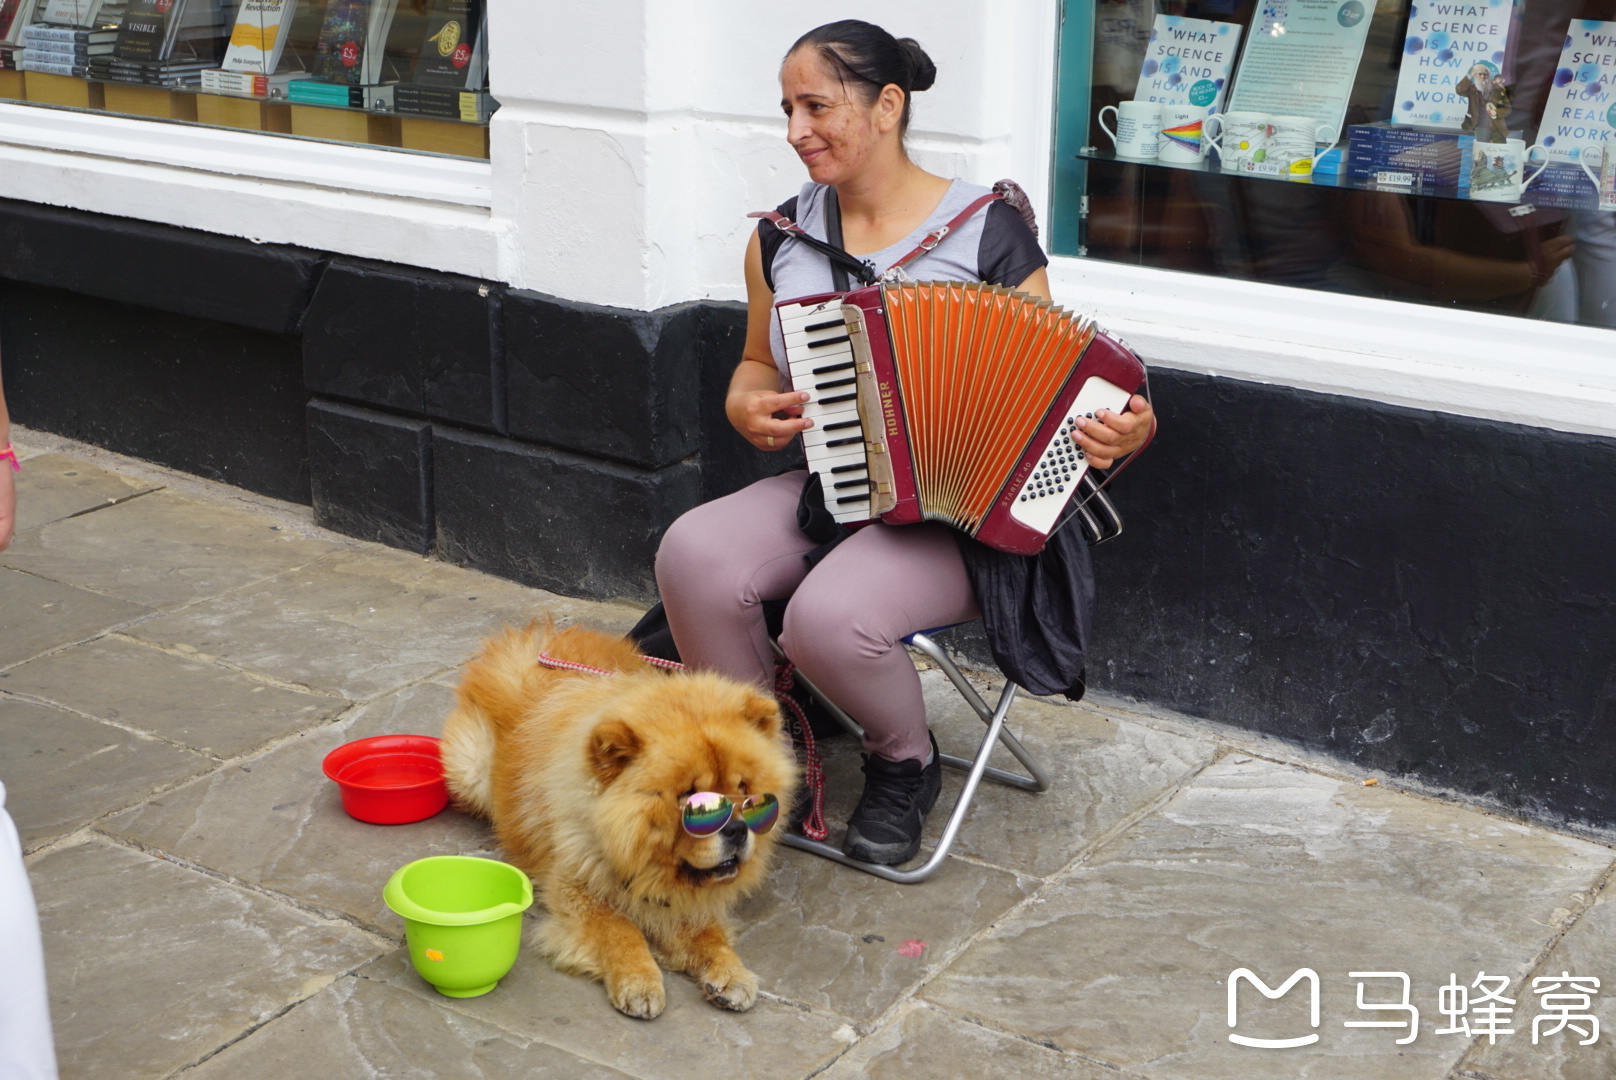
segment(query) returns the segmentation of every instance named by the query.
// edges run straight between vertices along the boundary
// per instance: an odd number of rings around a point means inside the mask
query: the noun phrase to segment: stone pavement
[[[450,704],[457,665],[491,627],[545,613],[624,630],[639,614],[633,605],[580,602],[322,531],[298,508],[33,432],[16,433],[24,454],[18,541],[0,557],[0,764],[40,905],[62,1075],[73,1080],[252,1080],[287,1077],[849,1078],[860,1077],[1277,1078],[1591,1080],[1616,1074],[1616,898],[1608,885],[1616,855],[1606,836],[1571,836],[1358,774],[1260,737],[1112,701],[1024,703],[1015,727],[1057,779],[1040,797],[986,785],[950,862],[927,884],[900,887],[788,850],[766,889],[739,911],[739,949],[766,991],[752,1013],[733,1015],[706,1005],[688,980],[670,975],[667,1013],[650,1023],[616,1015],[597,985],[559,975],[527,952],[495,993],[459,1002],[436,995],[411,970],[380,887],[398,865],[434,853],[495,854],[485,825],[450,811],[419,825],[379,828],[346,818],[319,762],[338,743],[383,732],[435,733]],[[1554,1018],[1535,978],[1562,974],[1604,980],[1589,1004],[1600,1025],[1592,1045]],[[944,746],[972,746],[982,730],[933,671],[925,676]],[[1246,983],[1229,1027],[1228,979],[1246,967],[1275,989],[1301,967],[1318,973],[1319,1023],[1313,1027],[1306,979],[1273,1001]],[[856,755],[843,739],[831,744],[832,810],[844,815],[856,790]],[[1403,1001],[1401,980],[1352,972],[1406,973],[1418,1029],[1347,1026],[1407,1017],[1358,1005]],[[1482,1022],[1483,975],[1502,976],[1513,1007],[1489,1037]],[[1471,1000],[1463,1019],[1439,1011],[1439,989],[1455,975]],[[1277,1050],[1231,1044],[1229,1034],[1274,1039],[1318,1035],[1313,1045]]]

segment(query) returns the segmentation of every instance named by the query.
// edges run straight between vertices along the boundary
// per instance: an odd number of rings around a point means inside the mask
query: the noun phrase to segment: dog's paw
[[[701,988],[706,999],[717,1006],[734,1011],[748,1011],[756,1002],[758,989],[756,976],[744,967],[736,966],[732,968],[710,971],[701,980]]]
[[[659,970],[655,975],[644,973],[624,975],[608,979],[607,989],[612,1005],[626,1015],[639,1019],[654,1019],[663,1012],[667,1001],[661,975]]]

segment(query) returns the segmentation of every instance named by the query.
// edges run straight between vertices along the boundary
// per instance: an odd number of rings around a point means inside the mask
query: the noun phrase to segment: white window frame
[[[498,277],[498,247],[491,215],[493,175],[489,162],[24,103],[0,103],[0,197],[176,225],[268,243],[283,243],[489,278]]]

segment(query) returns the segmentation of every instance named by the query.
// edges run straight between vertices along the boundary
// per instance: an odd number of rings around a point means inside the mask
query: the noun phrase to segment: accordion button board
[[[1010,511],[1013,519],[1045,535],[1055,530],[1068,500],[1089,467],[1083,451],[1072,440],[1078,417],[1092,418],[1099,410],[1123,411],[1132,393],[1100,377],[1092,377],[1084,382],[1054,437],[1050,439],[1032,472],[1015,495]]]

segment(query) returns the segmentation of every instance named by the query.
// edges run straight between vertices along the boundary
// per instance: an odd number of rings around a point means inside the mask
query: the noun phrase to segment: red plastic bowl
[[[430,736],[390,735],[362,739],[336,748],[325,757],[322,767],[327,777],[339,785],[344,811],[358,820],[376,824],[400,824],[421,821],[442,811],[449,798],[443,774],[439,739]]]

